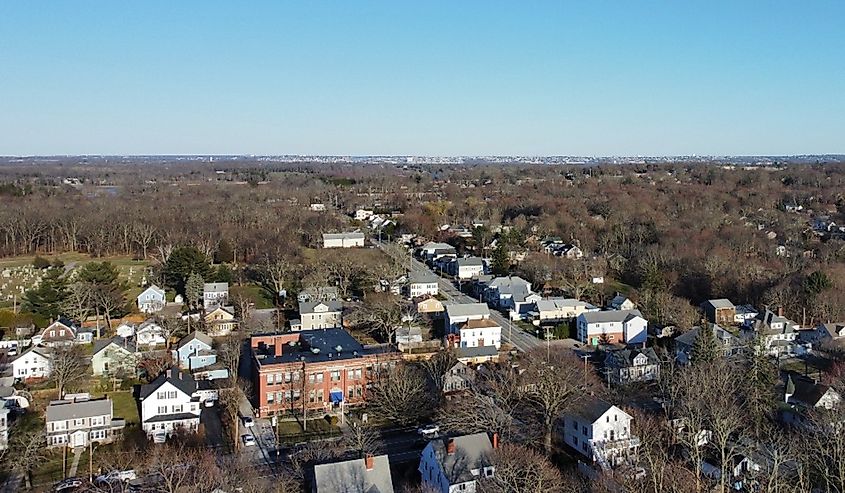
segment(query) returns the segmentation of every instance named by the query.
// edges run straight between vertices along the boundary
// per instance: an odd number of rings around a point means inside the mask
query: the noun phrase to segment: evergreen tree
[[[227,264],[222,264],[217,267],[215,277],[215,282],[223,282],[231,284],[234,278],[234,274],[232,270]]]
[[[180,247],[173,250],[173,251],[166,261],[162,271],[162,275],[167,286],[173,289],[180,294],[187,295],[185,290],[187,281],[191,274],[195,273],[204,279],[210,279],[214,277],[213,270],[207,256],[194,247]]]
[[[229,263],[233,262],[234,258],[234,252],[232,247],[228,241],[223,239],[219,242],[217,251],[214,254],[214,262],[220,264],[225,263]]]
[[[51,268],[47,270],[46,274],[42,279],[38,287],[27,291],[24,297],[24,309],[33,313],[49,319],[57,319],[62,313],[62,307],[68,296],[67,282],[62,269]]]
[[[493,274],[498,276],[507,275],[509,271],[510,265],[508,253],[502,241],[500,242],[493,251],[492,256],[492,268]]]
[[[775,409],[777,398],[774,390],[778,380],[778,371],[768,355],[765,341],[757,335],[751,344],[751,349],[746,360],[745,385],[745,407],[751,421],[755,435],[760,436],[763,432],[767,420],[772,414]],[[787,387],[789,393],[789,384],[793,384],[790,378]],[[794,392],[794,383],[791,390]]]
[[[186,303],[191,307],[200,306],[203,295],[204,283],[203,279],[198,273],[193,273],[188,277],[185,288]]]
[[[690,360],[692,364],[706,364],[714,361],[720,357],[720,350],[712,329],[709,324],[704,324],[699,329],[690,352]]]

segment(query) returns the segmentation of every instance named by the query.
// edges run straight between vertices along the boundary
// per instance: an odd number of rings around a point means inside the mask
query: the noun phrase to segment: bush
[[[337,426],[339,420],[337,416],[326,415],[326,421],[332,426]]]
[[[49,268],[51,265],[50,261],[40,256],[36,256],[32,263],[33,267],[37,269],[42,270]]]

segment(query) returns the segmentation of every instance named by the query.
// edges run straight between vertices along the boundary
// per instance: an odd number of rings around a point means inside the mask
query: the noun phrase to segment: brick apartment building
[[[328,412],[341,406],[352,406],[363,403],[368,382],[372,381],[376,372],[391,368],[402,355],[386,345],[364,346],[343,329],[330,328],[288,333],[273,333],[257,334],[251,337],[251,345],[254,361],[253,383],[257,400],[256,407],[259,416],[266,416],[289,413],[302,413],[304,404],[309,411]]]

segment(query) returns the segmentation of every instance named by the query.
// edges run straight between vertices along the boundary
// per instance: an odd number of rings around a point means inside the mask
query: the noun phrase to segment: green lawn
[[[280,439],[281,442],[291,444],[306,441],[314,438],[340,435],[340,430],[337,425],[333,425],[323,418],[313,418],[308,420],[307,425],[307,431],[303,430],[299,421],[279,421],[277,426]]]
[[[109,392],[106,395],[113,400],[113,412],[115,417],[119,417],[125,419],[127,423],[127,427],[133,425],[137,426],[140,421],[138,413],[137,401],[132,397],[132,390],[126,391]]]
[[[255,303],[255,309],[263,309],[274,308],[273,300],[269,293],[265,289],[260,286],[251,284],[240,286],[232,286],[230,289],[230,299],[240,295],[250,300]]]

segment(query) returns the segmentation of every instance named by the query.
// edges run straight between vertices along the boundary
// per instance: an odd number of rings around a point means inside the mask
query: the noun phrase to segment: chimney
[[[283,345],[282,340],[278,338],[274,340],[274,355],[277,356],[282,356],[283,354]]]
[[[366,470],[371,472],[374,468],[374,458],[372,454],[367,454],[365,458],[365,462]]]
[[[454,455],[456,451],[456,445],[454,441],[454,439],[450,438],[447,443],[447,454],[450,455]]]
[[[778,307],[778,312],[777,312],[779,317],[783,317],[783,307],[781,306]]]
[[[171,378],[173,377],[172,372],[172,368],[169,368],[166,373],[167,374],[167,378]]]
[[[492,445],[493,449],[498,449],[499,447],[499,434],[495,431],[492,436]]]
[[[178,374],[178,379],[181,380],[183,379],[183,375],[182,371],[179,371]]]

